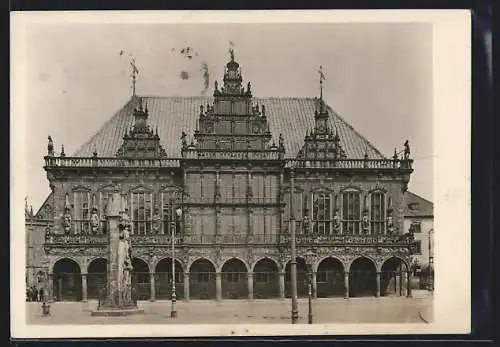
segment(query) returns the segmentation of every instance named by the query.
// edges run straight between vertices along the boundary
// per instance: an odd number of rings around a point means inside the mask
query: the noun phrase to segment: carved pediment
[[[150,187],[143,184],[139,184],[139,185],[134,186],[129,189],[129,192],[136,193],[146,192],[151,193],[153,192],[153,189]]]
[[[84,192],[89,192],[91,191],[91,187],[88,185],[83,185],[79,184],[72,187],[72,191],[75,192],[79,192],[77,191]]]

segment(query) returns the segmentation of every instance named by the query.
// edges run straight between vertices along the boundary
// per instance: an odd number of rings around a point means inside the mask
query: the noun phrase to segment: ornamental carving
[[[70,208],[67,206],[65,209],[62,219],[62,223],[63,229],[65,235],[69,235],[71,231],[72,225],[72,218]]]

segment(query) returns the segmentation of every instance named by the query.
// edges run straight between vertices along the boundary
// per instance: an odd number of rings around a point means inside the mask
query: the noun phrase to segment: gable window
[[[359,234],[360,228],[361,211],[360,210],[360,193],[357,191],[346,191],[342,193],[342,232],[348,234]]]
[[[385,193],[377,191],[371,194],[371,209],[370,213],[371,225],[371,232],[374,234],[379,234],[383,233],[384,229],[386,211],[385,206]]]
[[[90,229],[90,220],[89,222],[90,214],[90,191],[74,191],[74,207],[75,211],[74,216],[74,225],[76,234],[84,233],[89,233]]]
[[[313,193],[313,213],[312,217],[313,221],[313,232],[322,235],[330,234],[331,228],[331,201],[330,194],[324,193]]]
[[[132,200],[131,204],[133,213],[132,212],[133,220],[132,219],[133,227],[133,232],[139,234],[143,234],[150,233],[152,227],[151,223],[152,219],[152,193],[148,192],[133,192],[132,195]]]
[[[408,230],[412,233],[421,233],[421,222],[417,221],[413,221],[410,226],[410,230]]]

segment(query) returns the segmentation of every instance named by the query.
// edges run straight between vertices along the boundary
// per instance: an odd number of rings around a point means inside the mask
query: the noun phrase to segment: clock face
[[[325,126],[324,122],[319,122],[317,126],[319,132],[324,132],[326,130],[326,126]]]

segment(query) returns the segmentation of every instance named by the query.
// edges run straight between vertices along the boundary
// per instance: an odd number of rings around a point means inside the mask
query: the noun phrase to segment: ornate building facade
[[[170,299],[172,278],[176,280],[177,297],[185,299],[264,298],[282,298],[290,296],[290,228],[293,222],[296,228],[298,296],[307,295],[306,272],[312,272],[313,294],[318,297],[379,295],[412,295],[408,279],[412,254],[417,246],[411,234],[404,231],[404,196],[413,168],[408,145],[401,155],[386,158],[319,98],[254,98],[250,82],[244,87],[240,67],[232,55],[224,70],[223,85],[215,82],[213,98],[153,97],[136,95],[72,156],[66,156],[63,149],[56,155],[50,136],[44,167],[52,191],[38,214],[26,216],[28,233],[42,237],[36,259],[32,258],[28,282],[37,274],[45,272],[50,295],[57,300],[84,300],[97,297],[105,281],[107,268],[106,202],[111,192],[121,192],[131,220],[134,270],[133,283],[140,299]],[[172,258],[175,259],[175,273],[172,277]],[[172,257],[172,241],[176,252]]]

